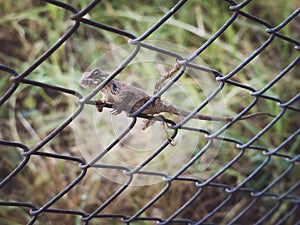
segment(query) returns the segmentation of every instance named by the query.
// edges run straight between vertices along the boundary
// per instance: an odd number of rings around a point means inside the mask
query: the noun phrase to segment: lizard
[[[110,114],[116,115],[124,111],[128,113],[133,112],[137,110],[147,102],[151,97],[143,90],[132,85],[122,82],[115,80],[110,80],[101,90],[102,98],[99,102],[98,100],[96,105],[99,112],[102,112],[103,106],[108,103],[112,104],[113,109]],[[191,112],[187,110],[182,109],[160,98],[159,98],[144,109],[141,113],[149,116],[153,116],[158,114],[164,112],[180,116],[188,116]],[[85,88],[95,88],[107,78],[109,74],[99,69],[93,69],[92,71],[84,72],[82,76],[80,81],[80,85]],[[223,117],[200,114],[195,114],[192,118],[201,120],[220,121],[231,121],[234,117]],[[242,120],[257,116],[258,115],[265,115],[274,116],[266,112],[258,112],[250,114],[241,117],[239,120]],[[150,123],[148,122],[141,128],[144,130],[148,127]]]

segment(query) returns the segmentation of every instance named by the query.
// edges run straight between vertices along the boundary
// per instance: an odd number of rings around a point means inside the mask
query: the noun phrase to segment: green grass
[[[28,67],[65,33],[74,22],[69,19],[71,14],[57,7],[45,3],[26,1],[19,1],[13,5],[7,1],[0,2],[2,10],[0,20],[0,63],[13,67],[19,74]],[[75,98],[53,91],[21,84],[16,92],[0,109],[1,139],[19,141],[31,147],[45,137],[72,113],[75,107]],[[96,29],[82,24],[71,38],[28,76],[28,79],[86,92],[79,88],[78,82],[82,73],[92,62],[103,59],[105,53],[121,45],[127,45],[127,38]],[[217,31],[232,14],[226,10],[228,6],[224,1],[202,1],[198,3],[190,1],[165,24],[150,36],[150,40],[161,40],[177,44],[172,51],[179,51],[177,46],[182,46],[191,52],[195,50]],[[28,201],[40,206],[57,193],[76,177],[78,171],[74,171],[77,165],[60,160],[56,161],[51,159],[34,156],[24,171],[13,179],[0,195],[0,199],[11,200]],[[221,35],[219,39],[201,54],[201,63],[227,74],[268,38],[263,27],[244,18],[240,18]],[[120,4],[115,1],[103,1],[87,16],[97,21],[129,31],[138,36],[142,34],[170,9],[172,2],[157,3],[154,7],[152,1],[144,1],[142,8],[139,1],[130,1],[130,4]],[[233,79],[244,84],[252,86],[259,90],[272,80],[297,54],[287,42],[276,41],[256,60],[238,73]],[[114,183],[98,177],[97,173],[90,172],[82,182],[64,198],[55,203],[55,207],[90,211],[98,206],[93,199],[104,201],[118,189]],[[270,0],[250,3],[244,10],[272,22],[276,26],[297,7],[295,1],[273,1]],[[279,122],[255,144],[265,146],[271,149],[277,146],[295,131],[294,127],[299,127],[299,121],[296,114],[289,111]],[[266,159],[263,155],[248,151],[241,160],[220,177],[218,181],[235,185],[239,183]],[[120,200],[105,213],[119,212],[125,214],[133,213],[148,201],[163,187],[158,183],[151,191],[145,193],[143,188],[131,188],[127,194],[132,198]],[[153,91],[155,80],[171,66],[159,67],[152,63],[144,63],[134,64],[124,70],[129,73],[134,71],[134,77],[122,73],[119,78],[131,82],[139,82],[138,78],[151,78],[151,83],[138,83],[149,92]],[[239,153],[233,144],[226,143],[218,149],[218,153],[208,168],[204,171],[198,162],[187,172],[205,179],[215,173]],[[161,213],[164,219],[181,206],[180,196],[196,191],[187,181],[184,185],[175,185],[156,206],[156,213]],[[226,132],[225,136],[240,139],[244,144],[273,118],[261,118],[240,122]],[[68,127],[45,147],[45,151],[80,156],[72,129]],[[226,111],[230,116],[234,115],[253,100],[246,91],[226,85],[223,91]],[[266,93],[287,101],[297,93],[300,81],[295,77],[297,66],[288,77],[283,78]],[[257,177],[256,182],[249,182],[247,187],[261,187],[278,177],[288,165],[281,160],[272,159],[272,163]],[[24,220],[31,219],[27,212],[15,207],[1,207],[0,217],[7,218],[6,224],[24,224]],[[19,164],[21,156],[10,147],[0,152],[4,167],[0,174],[2,179]],[[204,96],[200,96],[198,86],[193,85],[193,80],[187,75],[180,83],[191,96],[199,102]],[[253,111],[265,111],[278,114],[279,110],[276,104],[269,100],[261,100]],[[286,181],[277,190],[286,191],[297,179],[299,172],[294,169],[287,177]],[[296,38],[299,21],[286,25],[281,33]],[[0,95],[3,95],[11,84],[7,73],[2,73],[0,83]],[[127,56],[128,50],[121,50],[106,67],[115,69],[119,61]],[[298,155],[299,138],[290,143],[285,149],[293,156]],[[209,208],[213,203],[202,197],[195,201],[195,208],[202,204]],[[289,208],[287,203],[270,221],[277,221]],[[57,219],[80,224],[80,219],[71,216],[67,217],[61,216]],[[176,88],[172,88],[167,96],[177,105]],[[86,1],[76,1],[75,6],[79,8],[86,6]],[[200,219],[193,212],[187,211],[181,215],[193,215],[195,219]],[[41,217],[41,224],[50,219],[48,214]],[[175,198],[177,204],[169,205],[169,200]],[[204,206],[196,209],[201,213],[207,210]],[[166,57],[165,62],[172,64],[174,60]],[[212,198],[210,191],[205,189],[208,198]],[[225,216],[227,212],[222,212],[219,219]],[[32,195],[32,188],[39,191]],[[146,221],[138,224],[151,224]],[[88,198],[82,193],[89,193]],[[189,54],[182,49],[183,54]],[[148,211],[145,215],[153,213]],[[104,193],[99,193],[100,188]],[[204,143],[198,143],[198,147]]]

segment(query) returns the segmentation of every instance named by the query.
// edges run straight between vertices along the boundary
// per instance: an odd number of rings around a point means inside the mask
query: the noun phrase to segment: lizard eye
[[[99,83],[107,77],[107,74],[106,74],[100,70],[96,69],[92,72],[92,78],[93,80],[97,80],[98,82]]]
[[[92,74],[93,77],[95,78],[99,78],[101,73],[100,72],[99,70],[94,70]]]

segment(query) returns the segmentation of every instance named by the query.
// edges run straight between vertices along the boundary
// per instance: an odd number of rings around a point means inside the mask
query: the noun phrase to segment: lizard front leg
[[[102,100],[97,100],[96,103],[96,107],[98,112],[102,112],[103,110],[103,108],[106,104],[106,102]]]
[[[130,112],[132,110],[132,106],[131,102],[133,97],[133,93],[127,93],[124,95],[123,95],[120,93],[118,97],[118,101],[115,101],[114,105],[113,103],[113,110],[111,112],[112,115],[116,115],[121,113],[123,111]]]
[[[97,100],[96,103],[96,107],[98,111],[98,112],[102,112],[104,107],[111,107],[112,104],[114,100],[107,95],[107,94],[102,92],[102,96],[101,100]]]

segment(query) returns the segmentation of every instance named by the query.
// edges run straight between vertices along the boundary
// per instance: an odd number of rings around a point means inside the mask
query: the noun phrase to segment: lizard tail
[[[167,112],[180,116],[188,116],[191,112],[177,107],[169,103],[165,102],[164,103],[164,104],[166,107],[168,109],[163,111]],[[192,118],[202,120],[221,121],[230,121],[234,119],[234,117],[228,117],[214,116],[201,114],[197,114],[192,117]],[[262,115],[275,117],[271,113],[263,112],[255,112],[257,113],[252,113],[241,117],[239,120],[245,120],[254,117]]]
[[[162,101],[161,107],[160,108],[160,112],[165,112],[173,114],[180,116],[188,116],[191,112],[177,107],[167,102]],[[214,121],[230,121],[234,119],[234,117],[224,117],[214,116],[201,114],[197,114],[192,117],[192,118],[201,120]],[[273,117],[275,116],[271,114],[266,112],[258,112],[254,113],[242,116],[239,120],[243,120],[247,119],[261,115],[271,116]]]
[[[234,117],[222,117],[206,115],[200,114],[196,114],[193,118],[201,120],[219,121],[230,121],[234,119]],[[254,117],[262,115],[274,117],[275,116],[270,113],[264,112],[255,112],[257,113],[248,114],[243,116],[238,120],[245,120]]]

